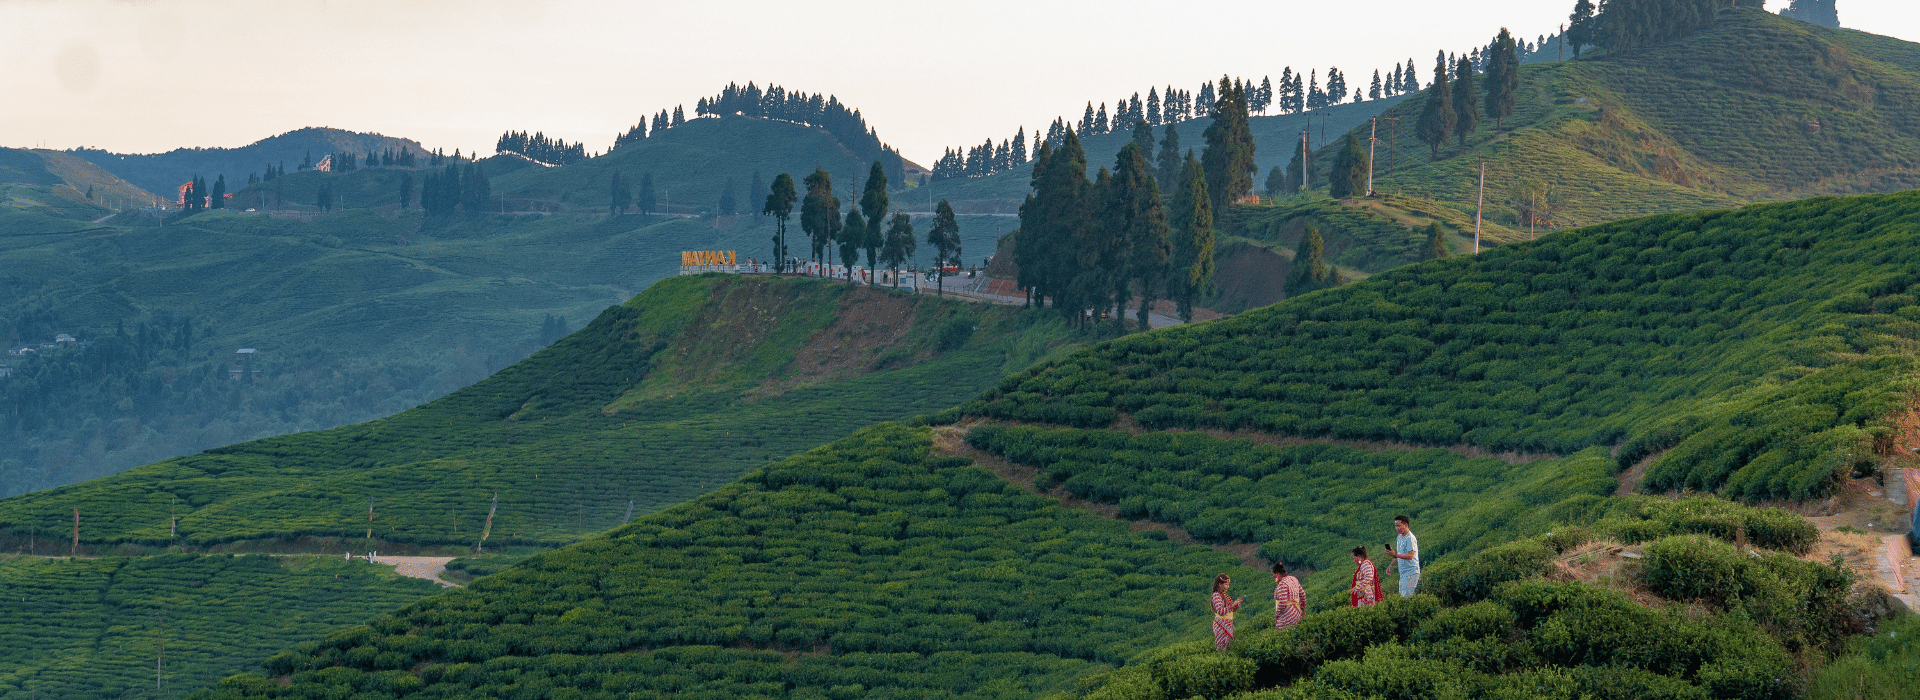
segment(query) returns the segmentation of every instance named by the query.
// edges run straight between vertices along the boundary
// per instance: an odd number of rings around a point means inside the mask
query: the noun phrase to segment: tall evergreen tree
[[[1329,185],[1329,195],[1337,199],[1362,196],[1366,194],[1366,183],[1368,163],[1366,150],[1361,147],[1353,133],[1349,132],[1344,137],[1334,157]]]
[[[1105,229],[1119,233],[1124,242],[1125,273],[1117,275],[1114,296],[1123,316],[1129,297],[1129,283],[1138,291],[1141,301],[1137,324],[1140,330],[1148,330],[1148,308],[1165,284],[1171,253],[1166,216],[1160,195],[1142,148],[1135,144],[1126,144],[1116,157],[1116,164],[1107,190],[1103,210]]]
[[[1449,68],[1444,57],[1440,57],[1436,63],[1433,82],[1426,92],[1422,111],[1416,125],[1416,136],[1430,147],[1430,154],[1433,159],[1438,159],[1438,147],[1446,142],[1454,130],[1454,122],[1457,117],[1452,101],[1453,92],[1448,76]]]
[[[1292,190],[1288,187],[1287,173],[1279,166],[1274,166],[1270,170],[1264,182],[1265,189],[1270,197],[1277,197]]]
[[[640,214],[647,215],[654,213],[658,200],[656,195],[652,177],[650,173],[643,173],[637,199],[637,208]]]
[[[1012,141],[1012,149],[1013,165],[1018,166],[1028,162],[1028,154],[1023,125],[1017,132]]]
[[[1136,123],[1132,133],[1132,144],[1137,147],[1147,160],[1151,163],[1155,145],[1152,127],[1144,119]]]
[[[837,236],[838,248],[842,265],[847,268],[848,284],[854,284],[854,269],[860,258],[860,251],[867,238],[865,219],[857,203],[850,205],[841,229]]]
[[[1176,185],[1182,165],[1180,140],[1174,124],[1168,123],[1164,130],[1164,137],[1161,141],[1156,159],[1156,179],[1164,193],[1170,194]]]
[[[911,216],[905,212],[894,214],[885,233],[881,256],[881,261],[893,272],[894,288],[898,288],[900,267],[907,261],[913,258],[917,245],[914,235]]]
[[[1271,81],[1269,76],[1263,76],[1260,86],[1258,90],[1258,94],[1250,105],[1253,110],[1259,112],[1264,115],[1271,104],[1273,100],[1273,90]]]
[[[1289,297],[1320,289],[1338,286],[1342,281],[1336,271],[1325,261],[1324,240],[1317,226],[1309,224],[1294,257],[1292,274],[1285,291]]]
[[[1330,67],[1327,84],[1328,104],[1337,104],[1343,101],[1347,94],[1347,84],[1344,74],[1336,67]]]
[[[1318,109],[1327,106],[1328,102],[1326,93],[1321,90],[1317,75],[1317,68],[1310,75],[1309,87],[1305,99],[1305,105],[1308,110]]]
[[[1189,151],[1170,209],[1169,223],[1172,253],[1169,290],[1177,304],[1182,321],[1191,322],[1194,302],[1201,296],[1212,292],[1215,267],[1214,250],[1213,213],[1202,166]]]
[[[1512,114],[1515,108],[1520,66],[1518,51],[1514,39],[1504,26],[1494,40],[1486,76],[1487,84],[1485,94],[1486,115],[1496,119],[1496,129],[1501,128],[1504,118]]]
[[[1195,118],[1211,116],[1217,97],[1212,83],[1203,83],[1194,105],[1194,113],[1188,116]]]
[[[871,167],[859,206],[867,217],[861,245],[866,253],[867,265],[870,270],[876,269],[878,249],[885,244],[883,226],[890,204],[888,192],[888,180],[883,162],[876,160]]]
[[[616,170],[612,175],[610,183],[610,201],[609,206],[611,214],[623,214],[631,204],[632,198],[631,188],[625,178]]]
[[[789,255],[786,238],[787,223],[798,197],[794,183],[789,174],[783,172],[777,176],[771,185],[762,210],[762,214],[775,217],[775,232],[772,238],[773,248],[772,261],[775,267],[775,272],[784,272]]]
[[[1472,60],[1466,57],[1462,57],[1457,60],[1452,88],[1452,101],[1456,114],[1453,131],[1460,145],[1465,145],[1465,137],[1476,129],[1481,115],[1479,105],[1480,101],[1476,92],[1476,76]]]
[[[738,213],[738,204],[735,192],[738,186],[733,178],[729,177],[725,183],[716,206],[716,216],[731,216]]]
[[[1090,134],[1094,133],[1095,115],[1092,103],[1089,101],[1086,106],[1085,112],[1078,126],[1078,132],[1086,134]]]
[[[224,180],[224,174],[220,174],[214,184],[211,191],[210,208],[215,209],[221,209],[225,208],[224,202],[226,191],[226,184]]]
[[[807,193],[802,203],[801,226],[810,239],[811,260],[830,263],[827,253],[828,246],[837,236],[841,228],[838,198],[834,195],[830,175],[825,170],[817,169],[803,179],[803,183]]]
[[[1382,90],[1382,76],[1379,70],[1376,68],[1369,90],[1369,100],[1376,100],[1383,97]]]
[[[1429,260],[1445,258],[1449,254],[1446,246],[1444,232],[1439,221],[1432,221],[1428,230],[1428,236],[1423,259]]]
[[[1213,121],[1203,134],[1205,145],[1202,158],[1213,212],[1224,212],[1228,206],[1251,190],[1257,169],[1254,159],[1254,145],[1250,129],[1245,85],[1232,81],[1223,74],[1215,104]]]
[[[1418,82],[1418,72],[1413,59],[1409,58],[1402,72],[1402,80],[1403,78],[1402,91],[1405,94],[1411,94],[1420,91],[1420,86]]]
[[[404,212],[409,206],[414,187],[412,171],[403,171],[400,183],[399,207]]]
[[[1162,103],[1156,88],[1151,88],[1146,103],[1146,118],[1151,126],[1159,126],[1162,122]]]
[[[960,233],[960,228],[952,208],[946,199],[941,199],[936,208],[935,219],[928,233],[928,242],[935,250],[934,272],[937,284],[937,293],[944,296],[944,287],[945,267],[950,265],[958,266],[962,252]]]

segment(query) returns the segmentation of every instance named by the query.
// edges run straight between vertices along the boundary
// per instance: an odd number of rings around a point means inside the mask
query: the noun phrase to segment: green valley
[[[238,541],[319,538],[312,547],[456,546],[472,548],[490,531],[489,546],[560,545],[709,491],[753,468],[872,423],[934,412],[989,387],[999,378],[1080,341],[1052,316],[1011,307],[989,307],[821,280],[710,275],[666,279],[534,356],[453,394],[387,418],[335,429],[263,439],[151,464],[101,479],[0,500],[0,528],[12,539],[56,530],[80,509],[83,545],[209,546]]]

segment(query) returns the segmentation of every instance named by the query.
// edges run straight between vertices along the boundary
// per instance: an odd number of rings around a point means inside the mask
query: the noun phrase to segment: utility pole
[[[1476,204],[1474,238],[1474,251],[1476,256],[1480,250],[1480,243],[1482,212],[1484,197],[1485,174],[1484,159],[1479,161],[1479,177],[1478,192]]]
[[[1369,142],[1368,159],[1368,178],[1366,195],[1371,198],[1374,194],[1374,164],[1375,148],[1377,144],[1377,128],[1378,116],[1371,119]]]
[[[1300,159],[1302,172],[1301,191],[1304,192],[1308,189],[1308,174],[1310,170],[1308,138],[1309,134],[1307,128],[1303,128],[1301,134],[1301,144]]]

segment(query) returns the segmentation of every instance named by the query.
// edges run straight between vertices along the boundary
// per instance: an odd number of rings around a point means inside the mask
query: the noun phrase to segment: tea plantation
[[[1121,338],[1016,374],[983,397],[942,415],[1102,428],[1126,418],[1147,429],[1204,428],[1567,455],[1595,447],[1615,447],[1620,468],[1654,456],[1643,486],[1658,490],[1712,490],[1743,498],[1813,498],[1828,493],[1840,472],[1871,458],[1886,419],[1911,390],[1913,340],[1920,336],[1920,192],[1756,205],[1736,211],[1658,216],[1591,227],[1485,253],[1391,270],[1360,283],[1299,297],[1229,319]]]
[[[205,546],[240,540],[351,538],[357,550],[390,544],[474,547],[486,534],[488,547],[566,543],[711,490],[760,465],[880,421],[929,413],[990,387],[995,380],[1078,339],[1047,314],[880,291],[821,280],[709,276],[666,279],[533,357],[449,396],[387,418],[341,428],[264,439],[161,462],[92,481],[0,501],[0,530],[13,540],[65,530],[79,508],[83,545]],[[874,342],[852,343],[843,335],[885,330]],[[798,367],[797,355],[811,346],[812,366]],[[833,325],[871,312],[891,315]],[[487,526],[496,493],[499,510]]]
[[[176,698],[237,672],[257,667],[259,660],[295,642],[359,624],[440,589],[424,580],[399,578],[390,570],[332,557],[199,556],[177,555],[75,559],[9,555],[0,559],[0,698]]]

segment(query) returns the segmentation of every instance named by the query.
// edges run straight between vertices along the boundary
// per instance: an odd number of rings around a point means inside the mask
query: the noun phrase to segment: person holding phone
[[[1399,592],[1402,597],[1410,597],[1415,591],[1420,580],[1420,561],[1417,537],[1411,532],[1409,516],[1397,514],[1394,518],[1394,525],[1397,535],[1394,543],[1389,545],[1389,552],[1396,559],[1392,566],[1399,572]]]

